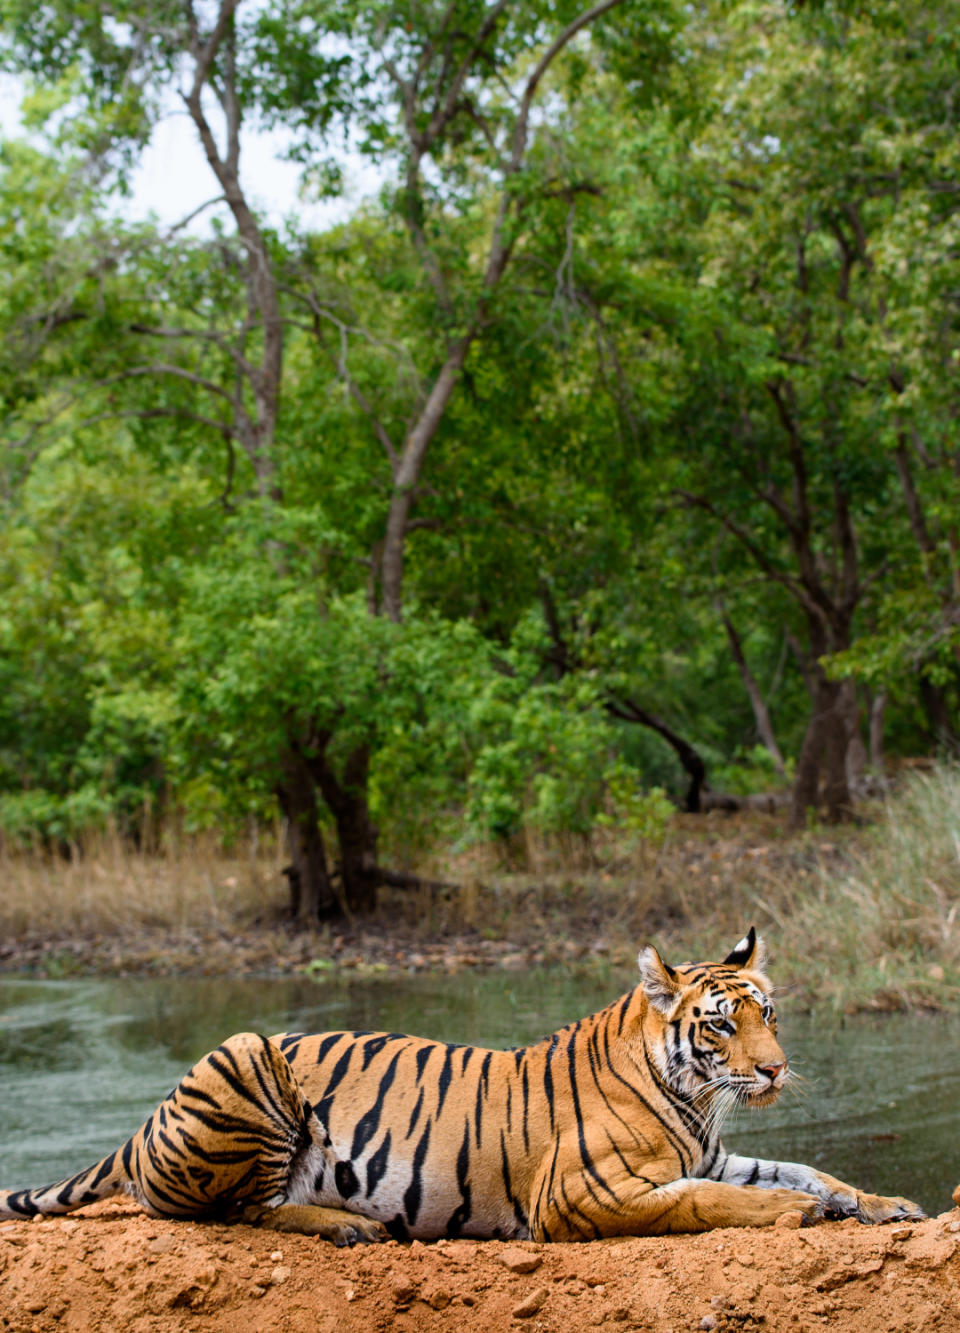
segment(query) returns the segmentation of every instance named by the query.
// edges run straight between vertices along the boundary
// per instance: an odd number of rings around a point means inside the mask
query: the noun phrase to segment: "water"
[[[533,973],[338,980],[180,978],[174,979],[0,980],[0,1183],[9,1188],[47,1183],[90,1164],[118,1145],[141,1123],[194,1060],[232,1031],[337,1028],[403,1031],[480,1045],[522,1044],[607,1003],[630,981],[540,969]],[[960,1144],[955,1127],[960,1088],[960,1020],[901,1015],[820,1022],[787,1013],[781,1019],[781,1035],[794,1067],[805,1079],[801,1098],[785,1095],[777,1107],[742,1114],[726,1128],[726,1147],[753,1155],[806,1162],[872,1191],[910,1196],[932,1213],[949,1208],[951,1190],[960,1180]]]

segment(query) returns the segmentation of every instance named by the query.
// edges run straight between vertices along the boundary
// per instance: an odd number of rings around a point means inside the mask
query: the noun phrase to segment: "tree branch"
[[[721,511],[705,496],[678,488],[673,491],[686,505],[703,509],[717,521],[744,547],[770,580],[784,586],[808,613],[820,620],[824,619],[823,610],[810,596],[802,583],[776,567],[742,527]]]

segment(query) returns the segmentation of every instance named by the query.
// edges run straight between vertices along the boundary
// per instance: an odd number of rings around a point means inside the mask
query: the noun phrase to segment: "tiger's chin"
[[[772,1105],[778,1100],[781,1090],[775,1087],[771,1087],[762,1091],[748,1094],[745,1100],[746,1106],[753,1109],[757,1109]]]

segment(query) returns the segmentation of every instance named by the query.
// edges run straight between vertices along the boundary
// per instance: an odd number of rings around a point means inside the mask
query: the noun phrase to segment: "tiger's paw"
[[[241,1220],[251,1225],[270,1230],[316,1236],[330,1241],[339,1247],[362,1243],[380,1243],[390,1238],[383,1224],[376,1220],[343,1209],[316,1205],[282,1205],[275,1207],[248,1206],[243,1212]]]
[[[339,1247],[351,1246],[355,1244],[364,1244],[381,1243],[390,1239],[389,1234],[380,1222],[364,1217],[354,1216],[350,1222],[335,1223],[327,1232],[319,1233]]]
[[[927,1216],[922,1209],[910,1200],[900,1197],[887,1197],[858,1192],[856,1216],[865,1224],[875,1224],[904,1221],[912,1222],[924,1220]]]

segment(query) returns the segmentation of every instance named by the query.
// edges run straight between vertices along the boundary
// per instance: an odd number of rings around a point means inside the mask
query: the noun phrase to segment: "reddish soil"
[[[61,1330],[139,1333],[154,1330],[347,1333],[351,1330],[537,1330],[566,1333],[600,1326],[651,1333],[737,1332],[804,1333],[826,1327],[857,1333],[960,1330],[960,1208],[923,1223],[867,1228],[852,1220],[796,1230],[800,1214],[790,1215],[770,1230],[724,1230],[691,1237],[627,1239],[577,1245],[459,1241],[383,1245],[340,1250],[315,1239],[226,1226],[156,1221],[131,1204],[107,1202],[68,1218],[0,1224],[0,1329],[31,1333]]]

